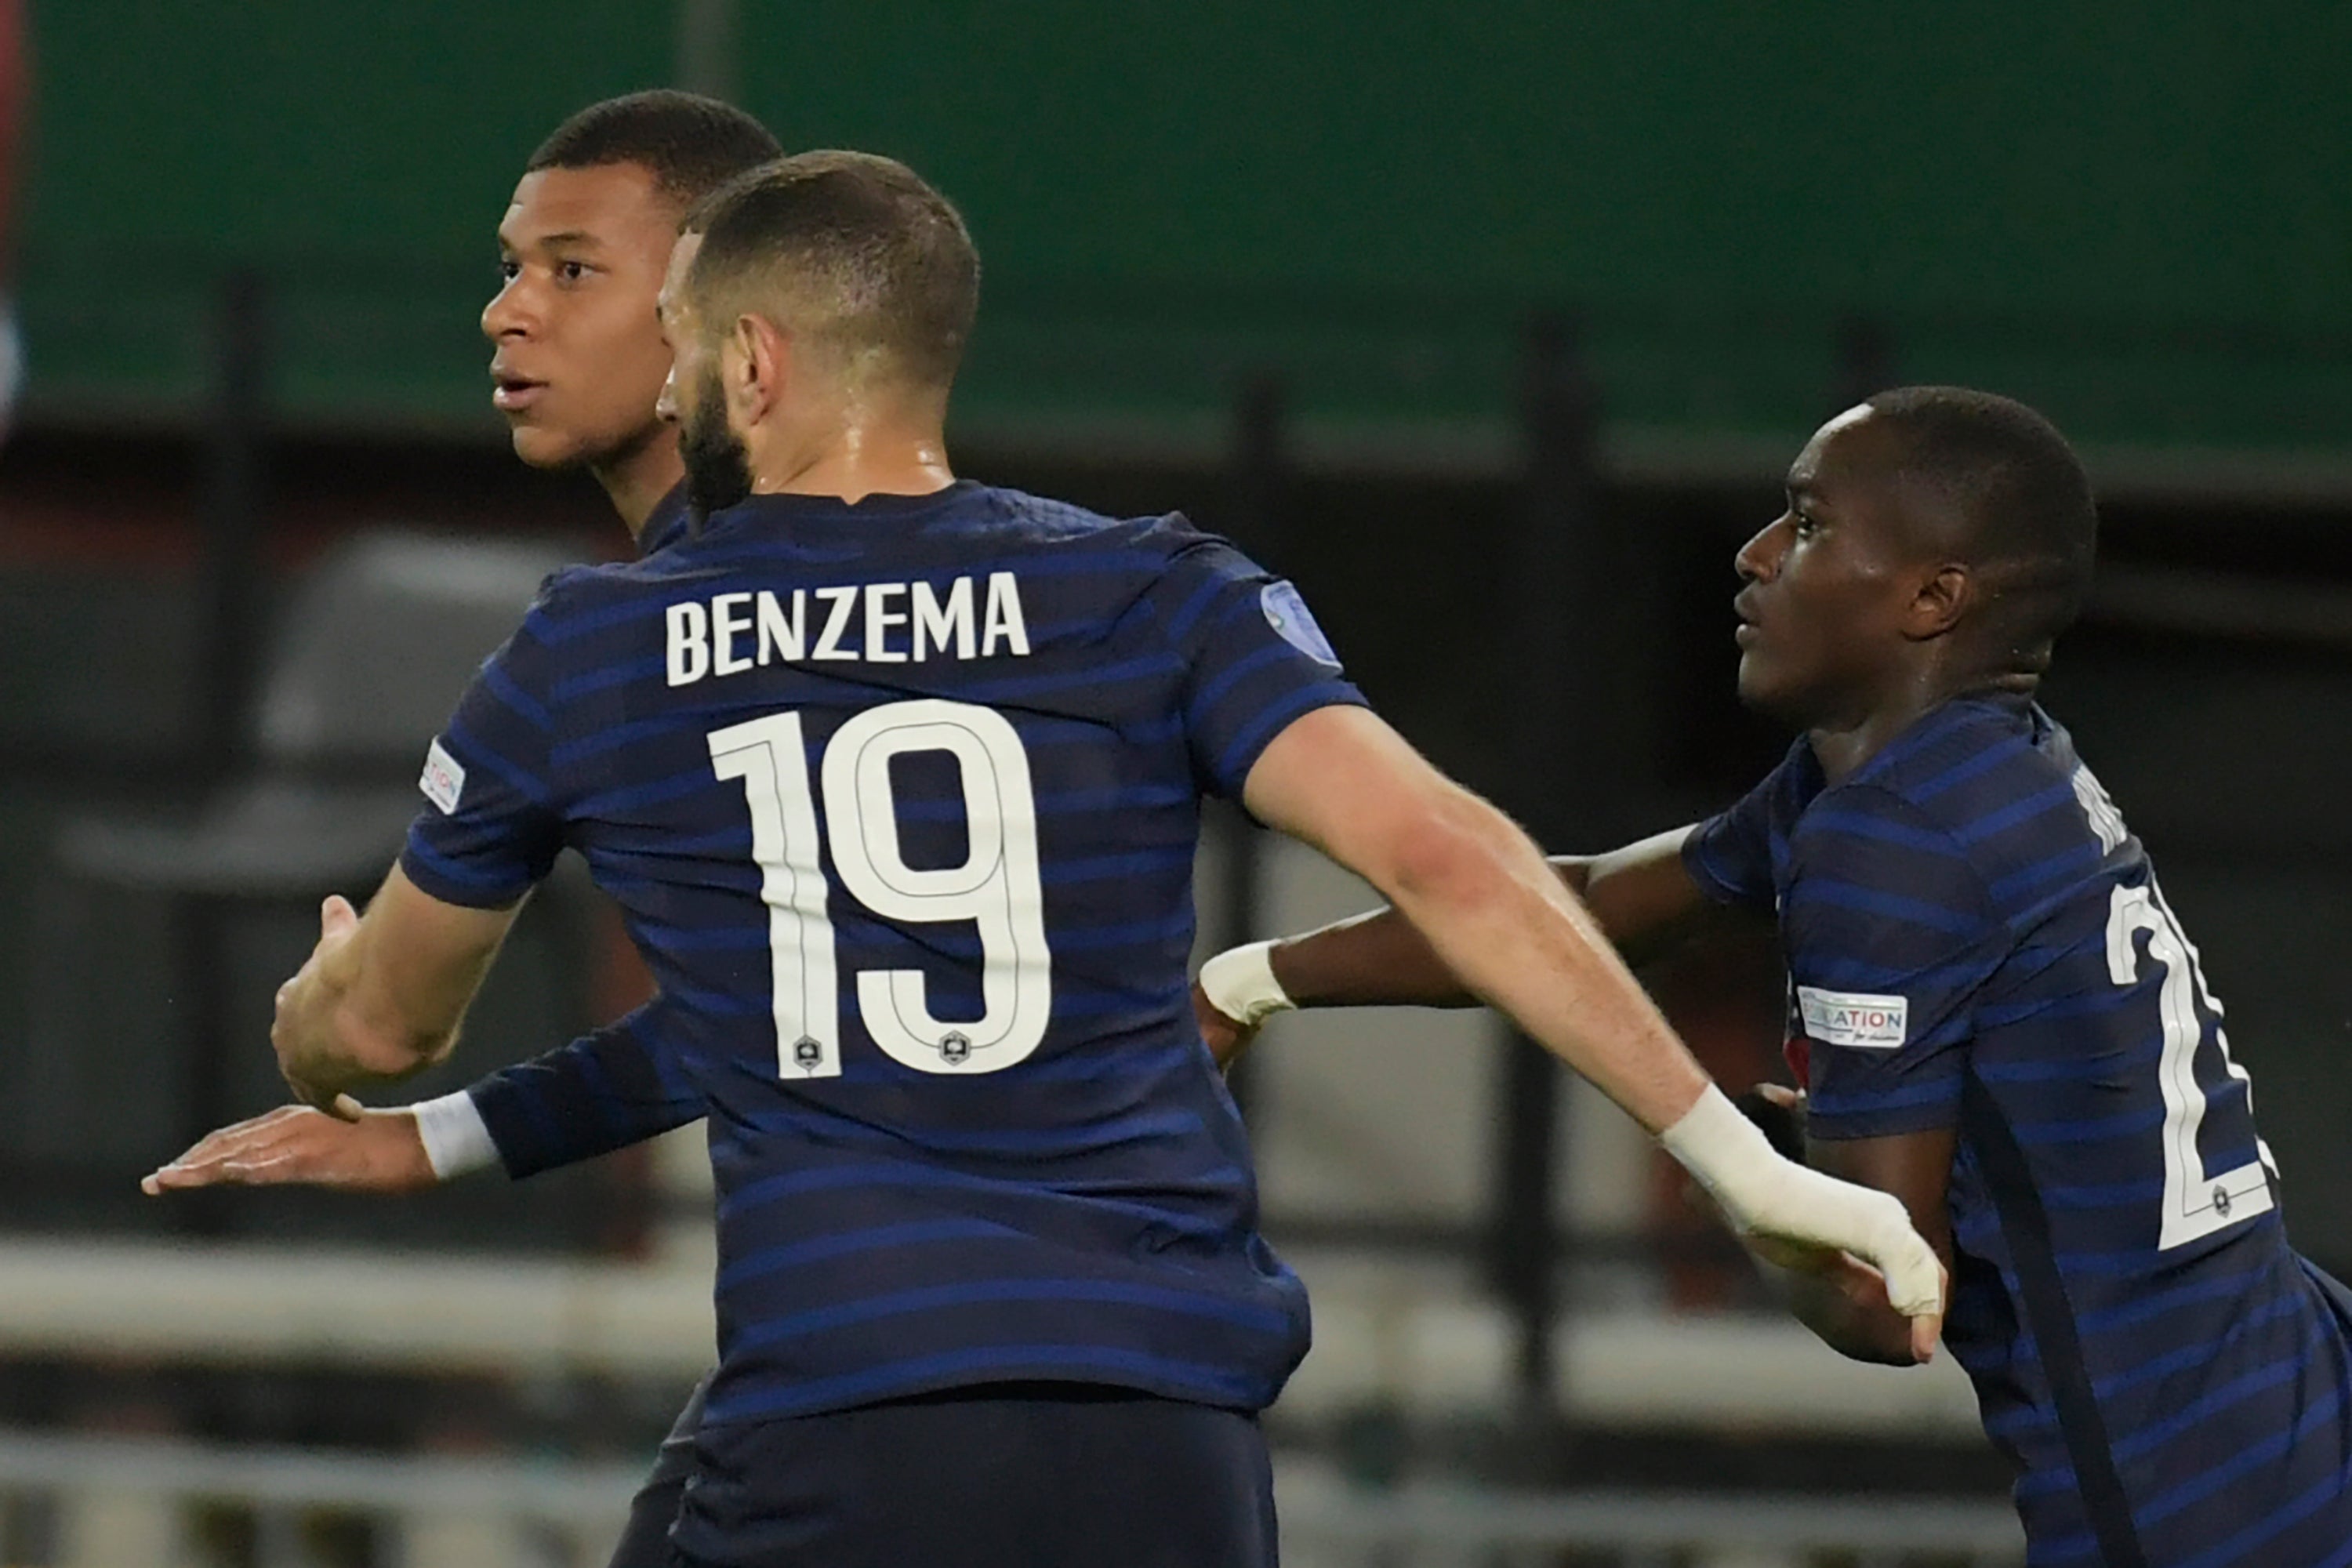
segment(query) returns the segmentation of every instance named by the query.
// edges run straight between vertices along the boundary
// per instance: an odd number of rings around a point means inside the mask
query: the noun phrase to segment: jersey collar
[[[2009,721],[2022,724],[2030,731],[2042,716],[2033,698],[2028,695],[1994,692],[1976,692],[1952,697],[1917,718],[1841,783],[1860,783],[1877,777],[1906,757],[1930,744],[1952,727],[1990,711]]]

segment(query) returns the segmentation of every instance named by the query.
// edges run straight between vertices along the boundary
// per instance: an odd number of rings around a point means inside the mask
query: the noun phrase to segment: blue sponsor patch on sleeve
[[[1280,580],[1266,584],[1260,593],[1261,606],[1268,623],[1284,639],[1318,662],[1337,669],[1341,662],[1293,584]]]

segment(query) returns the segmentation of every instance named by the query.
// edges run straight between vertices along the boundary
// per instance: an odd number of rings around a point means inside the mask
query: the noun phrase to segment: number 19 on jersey
[[[843,723],[827,744],[819,771],[835,871],[845,891],[887,925],[973,921],[981,941],[982,1016],[969,1021],[941,1022],[929,1011],[924,973],[911,969],[864,970],[856,974],[858,1015],[877,1045],[904,1065],[931,1074],[968,1074],[997,1071],[1027,1058],[1043,1039],[1052,1009],[1051,961],[1045,934],[1034,793],[1025,750],[1011,723],[992,709],[921,699],[870,708]],[[815,802],[800,713],[782,712],[713,731],[707,738],[715,773],[744,787],[768,926],[780,1071],[788,1078],[835,1077],[841,1073],[839,981]],[[898,755],[942,751],[956,758],[961,783],[969,853],[959,867],[915,868],[902,853],[889,763]]]

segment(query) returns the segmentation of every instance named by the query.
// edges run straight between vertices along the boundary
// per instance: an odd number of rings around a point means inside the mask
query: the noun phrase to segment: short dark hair
[[[747,113],[719,100],[679,90],[664,89],[635,92],[594,103],[569,117],[530,154],[526,174],[552,168],[583,169],[635,163],[649,171],[659,191],[683,206],[692,205],[731,178],[780,156],[783,148],[765,127]]]
[[[1867,399],[1874,419],[1890,427],[1901,444],[1901,479],[1937,491],[1957,523],[1956,536],[1940,542],[1985,575],[1995,595],[1994,620],[2000,631],[2021,648],[2046,647],[2079,615],[2096,558],[2097,513],[2089,479],[2078,457],[2051,420],[2021,402],[1991,393],[1959,387],[1927,385],[1895,388]]]
[[[713,329],[743,313],[763,314],[856,361],[878,359],[882,376],[908,386],[944,390],[952,384],[976,315],[981,266],[965,222],[949,201],[902,163],[875,154],[831,150],[798,153],[744,174],[711,194],[686,216],[683,231],[704,235],[687,283],[698,310]]]

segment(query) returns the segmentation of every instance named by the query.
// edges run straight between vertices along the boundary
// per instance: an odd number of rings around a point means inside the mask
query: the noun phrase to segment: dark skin
[[[1998,629],[1996,580],[1967,559],[1967,521],[1951,500],[1906,478],[1901,437],[1863,406],[1830,422],[1803,448],[1789,471],[1786,510],[1738,552],[1741,700],[1804,731],[1831,784],[1850,775],[1917,720],[1956,696],[1990,691],[2032,693],[2047,659],[2047,646],[2015,647]],[[1409,923],[1383,910],[1276,943],[1270,959],[1276,979],[1300,1005],[1475,1005]],[[1680,852],[1688,826],[1601,856],[1555,858],[1553,864],[1630,963],[1638,966],[1717,923],[1755,918],[1714,902],[1685,869]],[[1763,1255],[1786,1268],[1792,1310],[1832,1347],[1855,1359],[1905,1365],[1925,1360],[1906,1320],[1889,1307],[1878,1274],[1852,1258]],[[1837,1141],[1806,1137],[1807,1161],[1825,1173],[1895,1195],[1949,1270],[1952,1251],[1947,1192],[1958,1134],[1949,1130]],[[1195,1005],[1213,1053],[1228,1061],[1249,1039],[1195,988]],[[1767,1097],[1801,1115],[1801,1095],[1766,1085]]]

